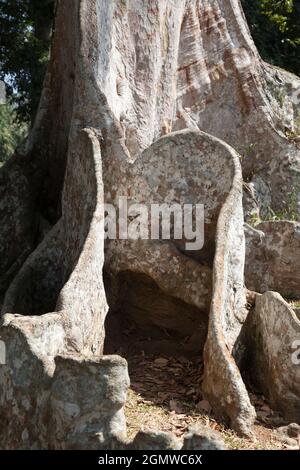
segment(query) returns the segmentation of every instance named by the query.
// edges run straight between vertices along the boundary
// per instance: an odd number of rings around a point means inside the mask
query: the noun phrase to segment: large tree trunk
[[[260,364],[263,356],[266,370],[257,380],[264,393],[271,387],[270,401],[284,412],[300,417],[298,368],[283,364],[290,350],[285,339],[294,340],[300,327],[296,316],[282,315],[285,355],[277,360],[275,380],[271,372],[273,355],[279,355],[278,348],[264,350],[264,354],[247,354],[257,347],[257,337],[280,333],[264,326],[265,305],[261,298],[257,309],[248,314],[244,281],[245,250],[242,198],[244,178],[254,197],[245,196],[245,209],[265,213],[269,210],[299,211],[299,206],[286,207],[292,194],[299,201],[300,151],[291,136],[295,130],[296,110],[290,97],[300,84],[297,78],[262,62],[254,46],[238,0],[59,0],[51,58],[34,127],[26,143],[1,171],[0,287],[3,297],[1,337],[7,342],[7,364],[1,367],[0,417],[8,423],[1,432],[1,445],[6,448],[100,446],[107,445],[113,434],[124,431],[123,403],[128,382],[125,361],[115,356],[102,356],[105,338],[104,321],[109,307],[116,319],[120,310],[145,312],[153,324],[195,337],[197,354],[204,352],[205,368],[203,391],[218,414],[240,433],[249,435],[255,416],[241,372],[245,363]],[[197,252],[186,252],[182,243],[163,240],[107,240],[104,257],[103,201],[117,204],[120,195],[138,203],[204,203],[206,212],[204,248]],[[102,408],[91,389],[96,386],[112,392]],[[150,283],[161,315],[157,319],[145,286]],[[82,377],[92,386],[74,396],[74,383]],[[283,367],[288,367],[293,386],[279,377]],[[71,417],[67,403],[77,401],[80,412]],[[276,298],[275,311],[288,308],[281,297]],[[279,397],[284,393],[292,394],[288,405]],[[124,284],[127,290],[127,306],[123,305]],[[104,437],[101,442],[95,438],[100,429]],[[101,275],[105,265],[106,289]]]

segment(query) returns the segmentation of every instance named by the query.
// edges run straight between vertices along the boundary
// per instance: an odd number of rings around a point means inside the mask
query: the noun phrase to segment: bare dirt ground
[[[276,429],[281,425],[286,424],[279,415],[270,408],[262,396],[250,395],[258,416],[254,428],[252,439],[238,437],[235,432],[227,428],[213,416],[211,408],[208,402],[204,400],[201,394],[201,385],[203,370],[203,365],[201,361],[192,361],[191,359],[160,356],[146,356],[140,354],[127,357],[131,381],[131,387],[129,391],[126,408],[126,414],[128,429],[128,437],[133,438],[140,429],[147,428],[171,432],[180,438],[187,430],[190,425],[198,423],[220,432],[226,444],[229,449],[254,450],[277,450],[289,448],[276,436]]]

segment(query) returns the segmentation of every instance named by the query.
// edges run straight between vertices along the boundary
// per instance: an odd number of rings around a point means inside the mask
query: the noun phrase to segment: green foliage
[[[16,108],[17,117],[21,121],[33,120],[38,104],[47,62],[48,61],[54,5],[54,0],[0,0],[0,29],[1,33],[0,52],[0,79],[6,82],[8,94],[13,97]]]
[[[8,103],[0,105],[0,166],[12,155],[15,149],[21,142],[24,138],[28,130],[27,124],[21,124],[17,122],[16,115],[16,111],[13,106],[9,101]]]
[[[300,76],[300,0],[242,0],[242,4],[253,36],[255,42],[263,59],[288,70]]]

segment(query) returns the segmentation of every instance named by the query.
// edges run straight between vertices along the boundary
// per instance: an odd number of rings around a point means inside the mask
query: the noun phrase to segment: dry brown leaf
[[[172,399],[173,400],[170,400],[169,404],[171,412],[179,413],[178,412],[179,408],[178,402],[177,401]]]
[[[161,357],[160,357],[156,359],[155,358],[154,362],[156,365],[165,366],[169,363],[169,360],[165,358]]]
[[[207,412],[209,415],[212,409],[212,408],[210,404],[207,400],[202,400],[196,405],[197,409]]]

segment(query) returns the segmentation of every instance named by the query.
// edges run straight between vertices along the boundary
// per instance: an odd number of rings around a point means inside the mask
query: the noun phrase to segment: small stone
[[[183,445],[182,450],[226,450],[225,444],[221,436],[218,432],[206,427],[200,425],[196,425],[189,428],[189,432],[184,436],[184,441]]]
[[[179,441],[173,434],[165,432],[159,431],[145,430],[139,432],[136,436],[130,448],[137,450],[179,450],[181,446]]]

